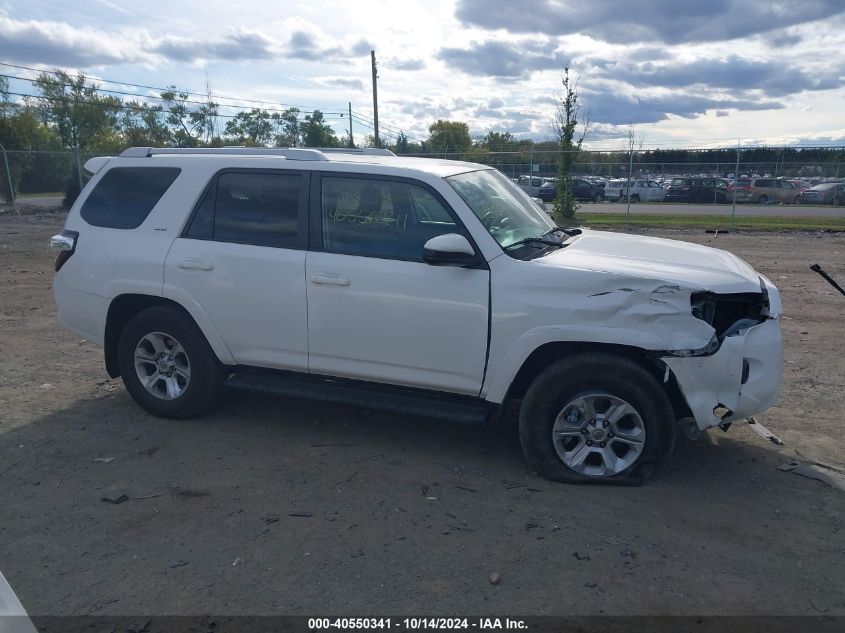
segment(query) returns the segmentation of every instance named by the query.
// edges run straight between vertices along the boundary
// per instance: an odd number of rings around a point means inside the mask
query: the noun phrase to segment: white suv
[[[495,421],[508,401],[518,401],[521,443],[529,464],[546,478],[563,481],[610,479],[637,481],[672,450],[677,420],[694,418],[697,428],[722,427],[770,407],[776,400],[781,369],[780,296],[773,284],[731,253],[678,241],[558,227],[511,180],[490,167],[454,161],[397,157],[383,150],[183,149],[130,148],[117,157],[94,157],[85,166],[94,175],[69,213],[65,231],[51,240],[58,253],[54,291],[62,326],[103,346],[108,375],[121,377],[136,403],[156,416],[186,419],[212,406],[223,384],[345,402],[467,422]]]

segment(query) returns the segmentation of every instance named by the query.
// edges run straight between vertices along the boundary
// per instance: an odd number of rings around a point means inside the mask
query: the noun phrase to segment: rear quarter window
[[[109,170],[98,182],[85,201],[80,212],[81,217],[89,224],[99,227],[121,229],[134,229],[141,225],[164,194],[180,174],[181,169],[170,167],[116,167]]]

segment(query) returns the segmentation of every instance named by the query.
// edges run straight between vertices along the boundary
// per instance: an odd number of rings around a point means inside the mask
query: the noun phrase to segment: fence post
[[[17,209],[16,202],[16,198],[13,186],[10,170],[7,154],[5,147],[3,147],[3,153],[5,168],[9,189],[9,195],[13,210],[19,215],[21,214]]]
[[[736,154],[736,161],[734,179],[731,221],[732,229],[735,222],[736,208],[736,199],[738,182],[740,175],[739,171],[740,161],[740,142],[738,138]]]
[[[77,172],[79,188],[81,193],[83,186],[83,182],[81,170],[79,151],[79,147],[75,146],[74,150],[76,161]]]
[[[633,152],[633,145],[631,145],[629,149],[629,161],[627,183],[627,204],[625,225],[627,230],[629,223],[631,196],[630,188],[632,172]]]

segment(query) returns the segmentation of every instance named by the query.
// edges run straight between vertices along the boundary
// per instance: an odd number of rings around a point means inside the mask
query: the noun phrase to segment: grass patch
[[[29,198],[52,197],[64,197],[64,192],[46,192],[44,193],[21,193],[17,194],[16,199],[21,200]]]
[[[768,231],[789,231],[810,230],[845,231],[845,218],[825,217],[746,216],[738,216],[732,221],[730,216],[720,215],[652,214],[630,214],[628,227],[649,227],[673,229],[699,228],[703,229],[724,230],[738,229]],[[575,223],[596,227],[626,227],[625,214],[579,212]]]

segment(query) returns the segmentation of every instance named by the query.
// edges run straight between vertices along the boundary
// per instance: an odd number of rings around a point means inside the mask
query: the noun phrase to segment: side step
[[[226,383],[228,388],[256,391],[304,399],[342,403],[359,407],[452,421],[470,425],[483,425],[488,418],[491,405],[478,397],[445,394],[437,392],[367,382],[240,366]]]

